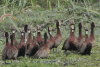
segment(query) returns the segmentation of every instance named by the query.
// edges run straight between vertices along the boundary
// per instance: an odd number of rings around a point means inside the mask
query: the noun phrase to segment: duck
[[[56,36],[54,36],[55,40],[55,42],[52,48],[56,48],[56,53],[57,51],[58,53],[57,48],[61,43],[63,39],[60,29],[60,27],[58,26],[63,25],[61,21],[56,20],[56,24],[57,32]],[[54,52],[54,49],[53,50]]]
[[[65,51],[67,54],[67,50],[73,51],[77,51],[78,49],[79,44],[78,46],[78,40],[76,36],[74,35],[75,29],[75,24],[74,20],[72,20],[70,29],[71,29],[69,37],[65,40],[63,45],[62,50],[66,50]]]
[[[53,46],[55,42],[55,39],[52,35],[51,31],[54,31],[53,27],[49,26],[51,27],[48,27],[48,31],[50,38],[50,40],[48,40],[47,44],[50,49],[52,49]]]
[[[91,28],[90,39],[93,44],[92,43],[93,47],[95,43],[96,42],[94,34],[94,28],[98,26],[93,22],[91,24]]]
[[[29,45],[29,49],[28,49],[26,54],[30,57],[33,56],[34,56],[35,53],[39,50],[40,46],[37,42],[36,39],[36,33],[35,35],[36,31],[36,28],[34,26],[33,31],[33,37],[32,44]]]
[[[78,27],[79,25],[79,34],[78,39],[79,47],[78,52],[80,50],[81,46],[84,41],[84,37],[83,37],[81,29],[82,29],[83,25],[82,23],[79,23]]]
[[[47,33],[44,33],[44,42],[43,47],[42,45],[32,58],[34,59],[35,58],[45,58],[49,56],[50,50],[50,49],[47,44]]]
[[[14,24],[11,29],[12,33],[14,39],[12,40],[14,40],[13,43],[15,46],[16,48],[18,44],[18,43],[15,36],[15,32],[16,28]]]
[[[41,32],[39,32],[43,30],[42,29],[40,25],[38,25],[37,32],[37,41],[39,45],[43,45],[44,41],[41,35]]]
[[[10,48],[8,49],[7,54],[8,59],[12,59],[13,60],[17,59],[18,53],[18,49],[14,46],[13,41],[13,35],[10,35],[11,43],[10,44]]]
[[[80,54],[83,55],[90,55],[91,53],[92,48],[92,44],[90,38],[88,36],[88,31],[89,29],[87,25],[86,24],[85,31],[85,41],[83,42],[80,50]]]
[[[9,48],[10,50],[10,45],[8,39],[9,39],[9,35],[8,32],[5,32],[6,43],[4,48],[2,52],[2,60],[5,61],[5,65],[6,63],[7,58],[8,60],[7,52]]]
[[[31,28],[28,24],[27,32],[28,30],[28,38],[26,43],[27,47],[27,49],[29,49],[29,45],[33,44],[32,43],[32,39],[31,32]]]
[[[18,56],[17,57],[23,56],[24,58],[26,54],[25,53],[27,50],[27,44],[26,46],[25,41],[24,34],[25,32],[23,27],[20,32],[21,32],[21,40],[19,44],[17,46],[18,52]]]

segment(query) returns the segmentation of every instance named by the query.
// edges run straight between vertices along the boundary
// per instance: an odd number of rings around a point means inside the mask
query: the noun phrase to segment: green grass
[[[64,23],[66,23],[66,26],[61,26],[61,30],[63,38],[63,40],[58,48],[58,53],[52,51],[51,49],[50,55],[45,59],[40,59],[42,58],[36,59],[32,59],[27,57],[27,56],[23,59],[22,57],[20,60],[16,60],[19,62],[12,63],[8,65],[2,64],[1,56],[2,54],[2,50],[5,44],[5,40],[4,38],[0,38],[3,41],[0,41],[0,66],[3,67],[26,67],[24,66],[31,67],[29,66],[38,67],[63,67],[65,63],[68,63],[68,67],[85,67],[87,66],[92,67],[99,66],[100,60],[100,41],[100,34],[99,36],[100,30],[99,31],[100,26],[97,27],[99,28],[95,28],[95,36],[98,46],[92,48],[91,54],[90,56],[86,55],[87,56],[82,56],[78,54],[68,51],[67,56],[66,55],[61,49],[62,49],[63,43],[68,36],[69,36],[70,30],[68,30],[70,26],[70,23],[72,19],[75,19],[75,34],[78,38],[78,23],[80,22],[84,22],[83,25],[87,24],[89,27],[89,33],[90,31],[90,24],[91,22],[95,22],[98,25],[100,25],[99,21],[100,23],[100,8],[99,10],[100,4],[99,6],[100,1],[96,2],[92,0],[88,2],[85,0],[84,3],[71,1],[72,0],[64,0],[61,2],[58,0],[54,2],[48,0],[48,4],[46,1],[44,5],[41,5],[41,4],[43,0],[39,3],[40,2],[35,2],[35,0],[31,0],[31,3],[27,2],[26,4],[24,1],[22,5],[21,3],[23,2],[18,2],[18,4],[13,4],[17,1],[16,0],[12,0],[15,2],[10,3],[13,5],[11,6],[10,7],[8,2],[11,0],[3,0],[7,2],[6,3],[0,4],[0,15],[1,17],[4,13],[4,10],[6,14],[11,14],[11,10],[13,11],[13,15],[18,21],[15,20],[10,17],[5,17],[5,19],[1,21],[0,26],[0,35],[2,35],[5,31],[9,31],[7,32],[11,33],[11,29],[12,25],[15,25],[17,29],[16,36],[17,40],[20,41],[20,30],[18,29],[24,27],[25,24],[32,25],[32,27],[36,27],[39,23],[39,25],[44,25],[45,23],[49,23],[49,25],[44,29],[43,28],[42,34],[42,38],[45,31],[46,33],[48,26],[53,26],[54,29],[56,29],[56,26],[54,20],[57,19],[64,20],[63,24]],[[85,32],[83,28],[82,30],[83,36],[85,36]],[[52,3],[54,3],[56,4],[55,7],[52,7]],[[53,36],[55,36],[56,32],[57,31],[51,33],[53,33]],[[7,62],[11,62],[11,60],[7,60]],[[35,5],[39,5],[41,7],[39,7]],[[48,7],[44,6],[47,5],[48,5]],[[19,35],[17,35],[18,33]],[[21,6],[23,7],[20,7]]]

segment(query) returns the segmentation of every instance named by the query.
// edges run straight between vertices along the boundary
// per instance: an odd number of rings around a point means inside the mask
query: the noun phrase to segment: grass
[[[68,67],[83,67],[87,66],[92,67],[99,66],[100,60],[100,41],[100,37],[99,33],[100,33],[99,29],[100,27],[98,22],[100,22],[100,8],[99,10],[100,4],[99,6],[100,1],[96,2],[95,2],[92,0],[89,2],[88,2],[84,0],[84,3],[71,1],[69,0],[67,0],[63,2],[58,2],[61,0],[56,0],[58,1],[54,3],[58,4],[54,7],[51,6],[52,2],[49,0],[48,1],[48,8],[42,8],[45,7],[37,4],[35,4],[35,0],[32,0],[31,1],[31,6],[24,6],[20,8],[18,6],[18,8],[14,6],[15,5],[12,1],[11,5],[13,3],[13,8],[8,7],[9,4],[6,3],[5,7],[3,3],[0,7],[0,15],[2,16],[4,13],[5,10],[5,14],[11,14],[11,10],[13,11],[13,15],[12,16],[16,18],[18,21],[15,20],[10,17],[6,17],[3,19],[2,20],[0,24],[0,34],[1,36],[4,32],[5,31],[9,31],[7,32],[11,33],[11,29],[12,25],[15,25],[17,29],[16,36],[17,40],[20,41],[20,30],[19,29],[23,27],[25,24],[32,25],[32,27],[36,27],[38,25],[36,24],[45,25],[45,23],[49,23],[49,25],[47,27],[51,25],[55,30],[56,28],[56,26],[54,20],[57,19],[64,20],[63,24],[64,23],[66,23],[66,26],[61,26],[61,30],[63,38],[63,40],[58,48],[58,53],[52,51],[51,49],[50,55],[45,59],[40,59],[42,58],[36,59],[32,59],[27,57],[27,55],[23,60],[22,56],[21,59],[17,61],[19,62],[12,63],[8,65],[2,64],[1,56],[2,50],[5,44],[5,40],[4,38],[0,38],[3,41],[0,41],[0,66],[3,67],[23,67],[27,66],[27,67],[31,66],[42,67],[64,67],[65,64],[68,64]],[[75,19],[75,26],[76,26],[75,30],[75,34],[78,38],[78,23],[80,22],[84,22],[83,25],[87,24],[89,27],[89,33],[90,31],[90,24],[91,22],[95,22],[98,26],[98,28],[95,28],[95,36],[98,46],[92,48],[91,54],[90,56],[86,55],[87,56],[82,56],[78,54],[68,51],[67,56],[66,55],[61,49],[65,40],[69,35],[70,30],[68,30],[70,26],[70,23],[72,19]],[[44,28],[42,32],[42,37],[45,31],[46,32],[47,32],[47,28]],[[83,28],[82,31],[84,38],[85,36],[85,32]],[[53,37],[56,33],[56,31],[51,33],[53,33]],[[11,62],[11,60],[7,60],[7,62]],[[13,0],[14,2],[17,0]],[[9,2],[6,0],[5,0],[5,1]],[[33,4],[32,1],[34,2]],[[21,5],[20,3],[19,6]],[[18,33],[19,35],[17,35]],[[25,5],[25,2],[24,3]]]

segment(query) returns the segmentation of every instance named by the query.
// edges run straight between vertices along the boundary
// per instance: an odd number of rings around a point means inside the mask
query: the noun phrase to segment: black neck
[[[83,28],[79,27],[79,36],[81,33],[81,29]]]
[[[48,42],[47,41],[47,38],[44,38],[44,43]]]
[[[57,34],[61,34],[60,29],[58,26],[57,30]]]
[[[6,37],[6,43],[8,43],[8,37]]]
[[[91,34],[94,33],[94,29],[95,28],[91,27]]]
[[[13,45],[13,39],[11,37],[11,45]]]

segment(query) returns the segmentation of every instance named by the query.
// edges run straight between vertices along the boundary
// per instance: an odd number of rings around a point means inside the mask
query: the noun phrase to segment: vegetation
[[[1,67],[23,67],[27,66],[27,67],[31,66],[42,67],[46,66],[49,67],[63,67],[66,63],[68,66],[69,67],[76,67],[95,66],[99,66],[100,60],[100,56],[99,58],[100,52],[99,53],[100,49],[100,37],[99,33],[100,33],[99,29],[100,27],[98,22],[100,22],[100,2],[99,0],[37,0],[39,1],[35,0],[1,0],[0,3],[0,16],[7,14],[11,14],[10,15],[11,16],[5,16],[6,17],[1,18],[0,27],[0,35],[4,35],[2,34],[6,31],[11,32],[11,28],[13,24],[14,25],[17,27],[17,31],[16,36],[18,41],[20,41],[20,32],[20,28],[24,27],[25,24],[32,25],[32,27],[36,27],[37,25],[38,24],[43,25],[46,23],[50,24],[48,26],[52,25],[54,29],[55,28],[56,28],[54,19],[55,20],[56,19],[64,20],[64,23],[66,23],[66,26],[61,26],[61,31],[63,36],[63,40],[58,48],[58,53],[51,51],[50,56],[45,59],[33,59],[29,58],[26,56],[23,60],[22,56],[21,59],[17,60],[17,62],[9,64],[10,65],[5,65],[1,59],[2,50],[5,44],[5,38],[0,38],[1,39],[0,44],[0,63]],[[82,24],[86,25],[85,24],[89,25],[89,33],[90,31],[90,24],[91,22],[95,22],[98,26],[98,28],[95,28],[95,36],[97,43],[95,44],[99,46],[93,47],[93,48],[90,56],[86,55],[87,56],[82,56],[75,53],[73,53],[69,51],[68,52],[67,57],[65,53],[61,50],[63,43],[68,36],[70,31],[68,30],[70,26],[69,27],[71,19],[75,19],[75,23],[76,28],[75,31],[75,35],[78,36],[78,27],[77,27],[79,22],[85,22]],[[42,30],[42,36],[46,30],[47,32],[47,28],[44,28],[43,32]],[[83,28],[82,31],[82,32],[84,36],[85,32]],[[53,32],[53,36],[57,33]],[[11,62],[11,60],[7,60],[7,62]],[[11,15],[12,16],[17,19],[14,19],[12,18]],[[17,35],[18,33],[19,35]]]

